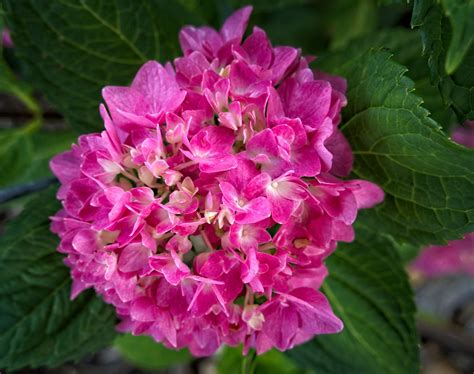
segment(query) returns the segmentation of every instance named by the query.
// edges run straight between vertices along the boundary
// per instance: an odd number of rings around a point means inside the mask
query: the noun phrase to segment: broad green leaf
[[[243,365],[247,363],[252,368],[254,373],[267,373],[290,374],[310,374],[312,371],[299,368],[295,363],[282,353],[276,350],[272,350],[262,355],[253,357],[245,356],[242,355],[242,348],[234,348],[226,346],[223,351],[217,355],[217,374],[241,374]],[[247,362],[249,359],[254,361]]]
[[[348,105],[343,112],[342,130],[351,144],[355,158],[353,173],[356,177],[373,181],[382,187],[386,194],[385,202],[374,209],[362,212],[360,218],[391,235],[398,241],[418,245],[433,243],[440,243],[460,237],[464,233],[474,231],[474,150],[463,147],[449,140],[437,124],[428,115],[428,111],[422,107],[422,100],[413,93],[413,82],[404,75],[407,69],[391,60],[389,53],[371,50],[354,59],[342,52],[346,62],[338,65],[331,64],[329,58],[322,64],[335,73],[348,79]]]
[[[344,322],[344,330],[339,334],[319,336],[307,343],[286,352],[299,366],[310,368],[321,374],[351,374],[355,373],[374,374],[384,373],[399,374],[419,373],[419,363],[418,340],[414,318],[415,308],[412,298],[412,292],[398,254],[393,247],[390,239],[380,235],[380,229],[376,226],[368,227],[358,223],[356,233],[356,242],[349,244],[341,244],[338,248],[327,260],[330,275],[322,287],[335,312]]]
[[[464,2],[468,8],[460,15],[469,17],[463,20],[459,20],[462,30],[457,30],[453,28],[441,4],[434,0],[415,0],[414,3],[411,23],[413,27],[419,27],[423,44],[424,53],[428,55],[428,64],[431,74],[432,83],[437,85],[446,104],[451,106],[456,113],[460,122],[469,119],[474,119],[474,75],[473,71],[474,61],[474,46],[472,42],[473,34],[471,30],[474,22],[472,14],[474,1],[470,0]],[[458,1],[443,1],[444,4],[456,5]],[[458,49],[458,40],[464,40],[463,45]]]
[[[431,117],[440,123],[445,130],[449,130],[456,122],[456,118],[452,110],[444,104],[443,100],[437,87],[431,84],[429,70],[425,58],[421,58],[422,47],[418,32],[402,28],[390,28],[384,29],[366,36],[353,39],[344,49],[344,54],[333,54],[326,56],[321,56],[320,60],[325,65],[339,65],[344,63],[348,55],[352,58],[360,57],[366,51],[371,48],[381,48],[388,49],[393,55],[393,59],[408,68],[407,74],[415,83],[415,93],[423,98],[424,106],[431,112]],[[324,62],[325,59],[330,61]]]
[[[26,367],[57,366],[66,361],[75,361],[87,354],[98,350],[108,345],[113,339],[115,335],[114,325],[116,320],[113,308],[105,304],[91,291],[86,292],[73,301],[69,299],[71,283],[68,269],[62,262],[63,256],[55,251],[59,239],[49,231],[50,222],[48,217],[54,214],[61,206],[55,199],[55,188],[50,188],[32,198],[19,216],[8,223],[0,239],[0,367],[15,370]]]
[[[73,127],[80,131],[89,132],[103,128],[97,111],[101,99],[100,92],[105,85],[128,85],[140,66],[149,59],[157,59],[163,62],[176,56],[178,51],[178,30],[183,24],[192,22],[195,18],[179,2],[160,0],[129,1],[83,0],[44,1],[40,0],[4,0],[6,17],[15,42],[15,50],[23,66],[26,77],[63,114]]]
[[[130,334],[125,334],[117,337],[114,342],[114,346],[116,347],[126,360],[139,368],[146,370],[158,370],[172,367],[192,361],[192,355],[185,349],[179,351],[167,349],[161,344],[154,341],[151,337],[143,335],[139,336],[134,336]]]

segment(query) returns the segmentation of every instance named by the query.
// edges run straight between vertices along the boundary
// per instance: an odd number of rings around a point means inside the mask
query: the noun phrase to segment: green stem
[[[242,362],[241,373],[242,374],[252,374],[255,372],[256,364],[256,353],[254,349],[251,349],[248,353],[244,358]]]
[[[38,117],[42,116],[42,111],[40,106],[34,97],[28,92],[20,87],[16,86],[11,88],[11,92],[22,102],[33,115],[34,117]]]
[[[27,123],[24,127],[22,127],[20,131],[21,131],[26,134],[30,134],[35,132],[39,130],[42,126],[43,124],[43,120],[41,116],[40,117],[36,117],[36,115],[33,119],[28,122]]]

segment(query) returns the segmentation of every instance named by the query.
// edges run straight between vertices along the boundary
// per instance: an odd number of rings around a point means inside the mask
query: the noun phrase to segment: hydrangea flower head
[[[184,27],[179,37],[184,56],[164,66],[155,61],[148,62],[140,69],[129,87],[105,87],[102,93],[107,107],[99,106],[105,129],[102,133],[82,135],[72,149],[55,157],[50,166],[62,184],[57,194],[64,207],[53,219],[52,229],[62,237],[58,251],[64,253],[73,278],[72,297],[92,286],[107,302],[114,305],[121,322],[118,329],[136,334],[147,334],[171,348],[188,347],[195,356],[211,355],[223,344],[253,348],[260,354],[274,347],[285,350],[311,339],[314,335],[340,332],[343,326],[319,288],[327,273],[323,260],[336,248],[337,242],[354,240],[352,225],[359,209],[369,207],[383,200],[382,190],[368,181],[338,179],[349,174],[352,164],[352,154],[347,141],[338,129],[341,108],[346,104],[345,81],[341,78],[313,72],[299,50],[291,47],[273,47],[262,29],[257,28],[243,41],[243,36],[251,11],[248,6],[231,15],[220,31],[205,27]]]

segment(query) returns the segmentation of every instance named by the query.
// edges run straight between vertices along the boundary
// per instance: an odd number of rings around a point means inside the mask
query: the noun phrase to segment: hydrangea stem
[[[256,351],[252,348],[244,358],[242,362],[241,373],[242,374],[252,374],[255,372],[256,364]]]

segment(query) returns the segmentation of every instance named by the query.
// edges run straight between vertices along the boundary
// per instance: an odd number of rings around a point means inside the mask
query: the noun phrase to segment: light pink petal
[[[370,208],[380,203],[384,200],[384,191],[380,187],[375,184],[368,181],[362,180],[353,180],[346,183],[350,186],[350,187],[355,197],[357,204],[358,209],[363,209]]]

